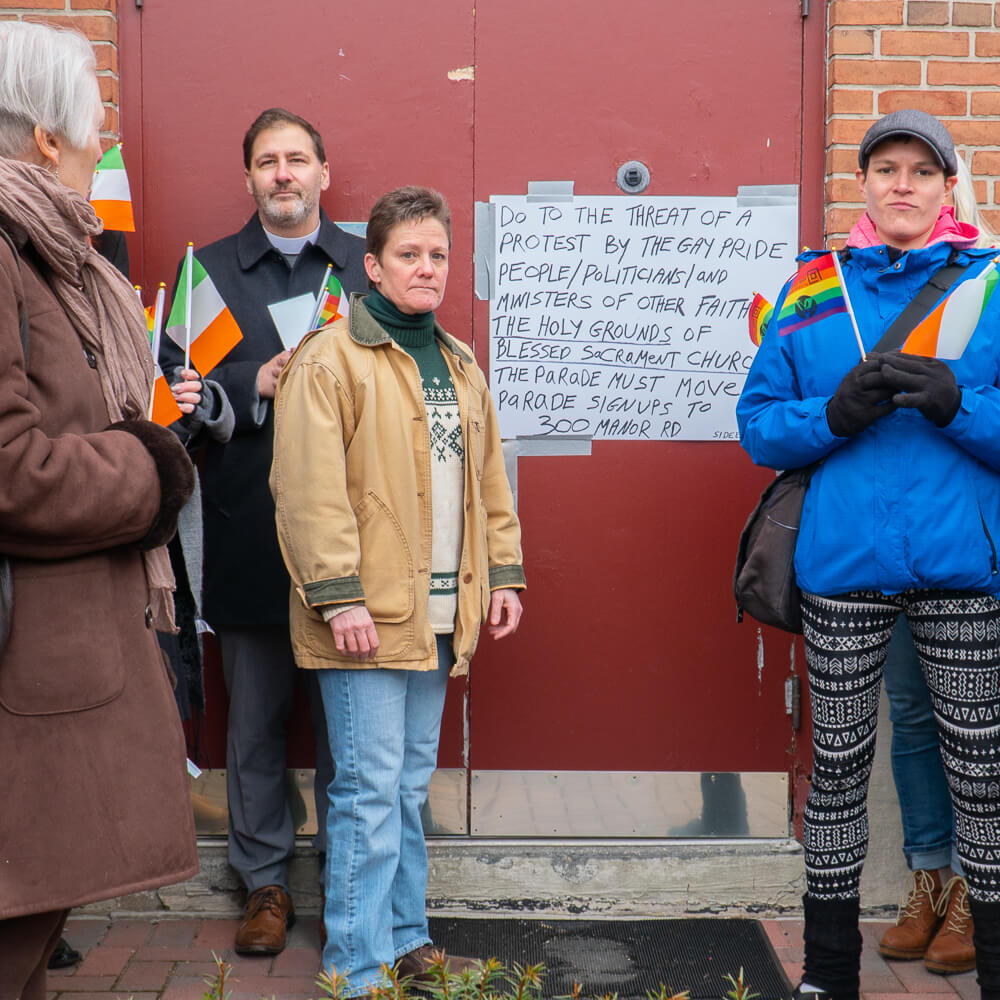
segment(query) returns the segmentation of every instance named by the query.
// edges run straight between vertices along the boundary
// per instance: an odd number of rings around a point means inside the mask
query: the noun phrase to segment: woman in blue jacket
[[[879,690],[885,655],[897,617],[905,614],[916,643],[938,720],[942,757],[953,799],[958,853],[966,872],[974,919],[977,965],[983,998],[1000,999],[1000,559],[1000,296],[991,297],[966,348],[957,361],[872,350],[909,302],[948,262],[967,268],[956,283],[978,276],[996,251],[978,250],[944,199],[955,183],[956,153],[942,123],[920,111],[899,111],[878,121],[861,140],[857,177],[867,208],[841,258],[844,280],[867,356],[863,361],[848,314],[831,312],[811,323],[779,318],[789,286],[784,289],[736,410],[743,444],[755,463],[781,470],[819,463],[806,495],[794,565],[800,587],[812,710],[814,754],[813,781],[804,816],[806,871],[804,972],[798,996],[858,998],[861,941],[858,927],[860,874],[867,847],[866,793],[874,752]]]

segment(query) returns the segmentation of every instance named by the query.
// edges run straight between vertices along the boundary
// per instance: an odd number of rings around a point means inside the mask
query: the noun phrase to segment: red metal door
[[[237,6],[193,0],[145,0],[140,9],[130,0],[120,5],[122,68],[122,137],[136,205],[137,238],[131,242],[133,280],[152,290],[160,280],[170,285],[188,240],[198,246],[240,229],[255,208],[244,187],[241,144],[244,131],[262,109],[283,105],[314,123],[323,135],[331,170],[331,184],[322,204],[333,220],[364,221],[377,196],[404,183],[420,183],[442,190],[454,208],[455,255],[441,321],[459,337],[471,341],[472,149],[473,89],[464,69],[473,63],[473,11],[459,0],[439,0],[433,6],[432,25],[402,0],[384,0],[376,5],[287,0],[278,5],[257,0]],[[217,662],[207,665],[208,715],[200,741],[202,767],[225,767],[225,695]],[[462,767],[464,683],[454,682],[449,695],[440,759],[443,767]],[[299,704],[290,729],[293,767],[313,765],[308,713]]]
[[[791,637],[736,622],[731,586],[735,540],[769,472],[754,469],[737,444],[598,441],[586,457],[522,457],[517,475],[529,587],[524,622],[515,641],[479,652],[471,680],[471,767],[477,771],[795,772],[796,737],[785,709],[785,681],[795,669]],[[524,194],[530,181],[572,180],[576,195],[618,195],[616,168],[633,159],[647,164],[653,180],[644,195],[735,195],[739,185],[801,183],[802,237],[819,243],[822,164],[822,26],[820,14],[805,19],[796,0],[748,7],[736,2],[696,5],[643,0],[625,4],[508,0],[477,5],[474,192],[479,202],[501,194]],[[488,357],[488,303],[474,305],[476,353],[484,365]]]
[[[817,246],[821,240],[824,28],[820,11],[803,19],[798,0],[748,6],[735,0],[702,6],[639,0],[619,8],[596,0],[489,0],[476,6],[448,0],[420,8],[394,0],[373,5],[287,0],[280,7],[254,0],[238,7],[184,0],[121,4],[123,139],[137,203],[138,238],[132,248],[137,281],[169,281],[187,240],[201,244],[238,228],[253,210],[243,186],[240,140],[247,125],[264,106],[284,105],[316,122],[326,140],[333,180],[323,204],[335,220],[363,220],[377,195],[402,183],[425,183],[443,190],[453,206],[455,254],[441,321],[459,336],[472,341],[483,368],[488,362],[488,303],[474,301],[472,287],[473,203],[497,194],[521,194],[532,180],[574,180],[577,194],[618,194],[614,173],[625,160],[640,159],[652,169],[648,194],[733,195],[739,185],[801,183],[802,239]],[[800,751],[785,706],[785,681],[794,668],[789,638],[735,622],[730,586],[735,538],[768,473],[754,469],[735,443],[595,442],[590,456],[521,458],[517,475],[529,587],[522,631],[495,647],[485,640],[473,667],[468,733],[471,768],[504,771],[763,771],[795,773]],[[451,690],[440,764],[463,766],[463,684]],[[207,744],[221,768],[224,695],[216,677]]]

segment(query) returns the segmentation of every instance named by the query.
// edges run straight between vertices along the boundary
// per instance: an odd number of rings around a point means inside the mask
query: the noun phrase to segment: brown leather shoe
[[[479,959],[449,954],[431,944],[426,944],[402,956],[396,963],[396,970],[400,979],[409,978],[416,982],[440,984],[440,973],[432,966],[442,961],[448,973],[452,975],[460,974],[467,969],[478,969],[482,963]]]
[[[913,871],[913,883],[905,902],[901,903],[896,925],[887,929],[880,942],[879,951],[884,958],[909,960],[921,958],[925,953],[934,935],[941,924],[941,916],[937,908],[943,892],[938,871],[918,870]]]
[[[973,941],[973,922],[968,900],[968,889],[964,878],[955,875],[942,889],[938,911],[944,911],[943,923],[926,950],[923,962],[929,971],[940,974],[960,973],[970,971],[976,967],[976,959]]]
[[[255,891],[248,897],[243,919],[238,928],[235,939],[235,951],[242,955],[276,955],[284,949],[286,942],[286,933],[295,923],[294,907],[290,895],[280,886],[270,885]]]

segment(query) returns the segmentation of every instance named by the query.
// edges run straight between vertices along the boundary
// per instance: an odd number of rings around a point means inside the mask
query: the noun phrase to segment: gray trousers
[[[316,776],[314,786],[318,831],[314,844],[321,853],[326,852],[327,789],[334,773],[322,704],[314,671],[297,670],[286,626],[218,628],[224,675],[229,698],[227,749],[227,787],[229,818],[229,860],[251,893],[272,883],[288,889],[287,861],[294,855],[295,824],[289,802],[286,775],[286,727],[292,707],[297,674],[303,676],[317,750]]]

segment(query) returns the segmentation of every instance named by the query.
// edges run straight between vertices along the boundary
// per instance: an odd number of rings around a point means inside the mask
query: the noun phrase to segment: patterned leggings
[[[875,591],[861,591],[829,598],[802,594],[802,611],[812,713],[814,758],[812,782],[804,816],[804,841],[808,894],[816,898],[849,899],[859,896],[860,875],[868,844],[867,789],[874,755],[879,693],[887,649],[897,616],[905,613],[917,648],[937,718],[942,759],[954,806],[956,844],[973,900],[1000,903],[1000,601],[978,592],[914,590],[891,596]]]

